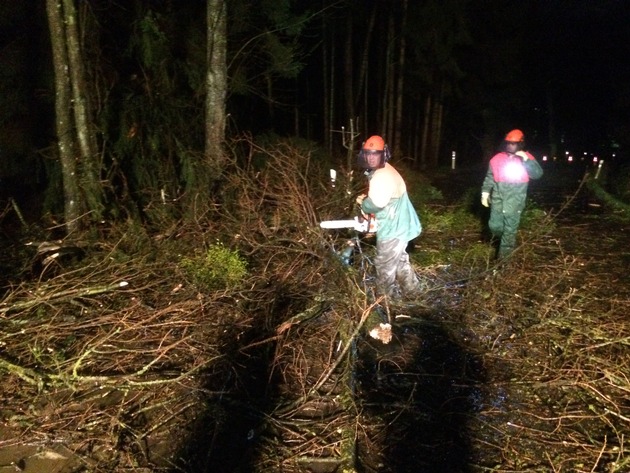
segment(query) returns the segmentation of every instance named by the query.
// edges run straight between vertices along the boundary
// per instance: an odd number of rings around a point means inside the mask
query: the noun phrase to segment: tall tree
[[[225,0],[207,0],[207,50],[206,93],[205,152],[207,163],[212,171],[211,180],[217,180],[224,166],[225,154],[223,147],[225,136],[225,128],[226,112],[225,107],[227,91],[227,64],[226,60],[227,40],[227,6]]]
[[[332,92],[332,86],[335,82],[335,70],[334,63],[335,59],[336,43],[334,40],[334,28],[329,27],[330,22],[327,15],[322,15],[321,20],[321,27],[323,40],[321,50],[322,54],[321,58],[322,64],[321,68],[323,89],[322,94],[322,105],[323,117],[322,121],[324,132],[324,141],[326,149],[332,154],[333,146],[333,126],[335,114],[334,113],[334,95]]]
[[[395,109],[394,128],[393,143],[395,147],[394,151],[397,155],[401,155],[402,147],[403,109],[404,99],[404,84],[406,57],[406,35],[405,35],[408,10],[408,0],[402,0],[402,4],[401,25],[400,30],[404,33],[400,35],[398,51],[399,52],[398,65],[398,74],[396,88],[396,100]]]
[[[423,123],[417,125],[422,131],[419,154],[416,158],[416,163],[423,167],[436,167],[439,163],[439,157],[444,148],[443,144],[444,128],[446,120],[444,102],[453,96],[462,77],[457,50],[470,41],[466,19],[466,8],[467,0],[428,0],[424,2],[410,2],[407,33],[409,54],[409,82],[413,81],[415,90],[409,89],[408,92],[417,103],[424,108]]]
[[[354,68],[353,66],[355,61],[354,52],[354,41],[355,41],[353,25],[353,21],[348,21],[345,30],[344,50],[343,59],[343,82],[346,113],[347,120],[354,120],[355,116],[355,93]]]
[[[386,71],[385,86],[383,97],[384,101],[383,114],[383,127],[384,133],[391,146],[396,147],[393,142],[394,130],[395,96],[396,75],[397,71],[395,58],[397,60],[395,38],[396,38],[395,23],[395,15],[394,11],[390,9],[387,20],[387,43],[385,64],[382,70]]]
[[[362,50],[360,56],[361,60],[357,79],[356,96],[357,103],[363,99],[364,103],[364,110],[368,110],[367,103],[368,98],[367,93],[367,83],[369,75],[368,73],[370,45],[373,39],[377,13],[377,6],[375,3],[371,8],[369,18],[365,27],[365,24],[361,30],[363,37],[363,41]]]
[[[69,233],[79,229],[91,220],[101,219],[103,208],[103,200],[99,177],[100,168],[95,133],[89,110],[89,101],[77,21],[77,13],[73,0],[47,0],[47,13],[49,24],[55,76],[55,108],[59,158],[61,163],[64,194],[64,214],[66,227]]]
[[[251,1],[235,0],[230,2],[229,22],[229,57],[230,97],[228,108],[230,112],[243,128],[280,133],[293,132],[295,128],[295,104],[297,100],[304,100],[301,94],[296,93],[296,84],[308,87],[309,81],[302,77],[297,81],[304,66],[303,60],[305,56],[302,33],[309,20],[313,18],[308,9],[296,12],[295,2],[288,0],[267,0],[259,2],[256,8],[252,8]]]

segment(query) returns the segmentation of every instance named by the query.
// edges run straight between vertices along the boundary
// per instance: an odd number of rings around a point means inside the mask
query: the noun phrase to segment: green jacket
[[[376,235],[379,240],[399,239],[405,241],[409,241],[419,236],[422,229],[418,215],[409,198],[404,180],[395,168],[386,162],[385,167],[377,169],[368,176],[369,182],[369,188],[368,195],[362,203],[362,211],[367,214],[374,214],[378,225]]]

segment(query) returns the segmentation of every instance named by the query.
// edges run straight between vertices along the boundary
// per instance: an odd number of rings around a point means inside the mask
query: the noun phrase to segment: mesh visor
[[[358,157],[358,164],[360,168],[367,169],[374,169],[381,168],[384,164],[384,152],[381,150],[360,150]]]

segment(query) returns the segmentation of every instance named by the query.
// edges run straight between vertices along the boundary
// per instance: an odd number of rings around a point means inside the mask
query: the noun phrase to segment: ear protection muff
[[[388,162],[391,158],[391,153],[389,148],[387,144],[385,144],[384,147],[384,162]]]

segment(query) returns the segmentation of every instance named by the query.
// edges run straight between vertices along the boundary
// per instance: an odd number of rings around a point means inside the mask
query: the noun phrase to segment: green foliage
[[[159,14],[153,11],[149,10],[145,16],[139,20],[138,24],[139,36],[132,36],[132,46],[137,48],[139,53],[138,57],[142,62],[143,66],[152,69],[163,63],[163,58],[169,56],[168,51],[168,39],[160,26],[160,24],[163,20]]]
[[[419,246],[422,250],[412,255],[413,261],[421,266],[427,266],[447,264],[466,264],[474,266],[485,266],[492,255],[492,247],[486,242],[479,242],[478,239],[482,232],[482,224],[478,217],[460,205],[452,208],[441,208],[425,207],[422,212],[422,223],[424,228],[423,241]]]
[[[422,209],[427,203],[438,201],[442,201],[444,197],[441,191],[435,187],[431,185],[428,179],[424,175],[419,172],[398,164],[394,164],[405,180],[409,197],[415,208],[418,210]]]
[[[246,261],[241,257],[238,251],[226,248],[222,243],[218,242],[210,246],[203,258],[183,258],[180,264],[181,266],[194,283],[203,288],[211,290],[231,289],[241,283],[248,273]]]
[[[311,14],[307,11],[298,13],[292,2],[287,0],[264,0],[255,8],[251,8],[251,2],[237,1],[230,2],[230,22],[228,26],[230,33],[229,51],[230,63],[230,92],[234,94],[263,97],[271,103],[289,102],[290,98],[282,88],[269,86],[276,81],[286,79],[296,79],[304,69],[309,52],[304,49],[302,36]]]
[[[604,172],[602,172],[598,179],[590,179],[587,184],[590,190],[599,198],[607,204],[614,208],[621,208],[627,211],[630,206],[630,163],[623,162],[611,167],[604,167]]]
[[[474,215],[469,212],[465,208],[458,206],[451,209],[436,209],[428,206],[422,209],[421,216],[423,226],[432,232],[436,232],[458,234],[471,230],[480,231],[480,220]]]
[[[116,158],[111,167],[111,188],[128,209],[142,209],[144,221],[151,225],[162,226],[165,220],[178,218],[192,208],[181,195],[191,196],[206,193],[208,188],[206,181],[209,166],[203,166],[204,116],[201,112],[205,79],[204,68],[198,66],[205,62],[204,22],[190,22],[190,17],[179,10],[174,12],[165,7],[153,4],[140,9],[132,22],[127,25],[129,38],[124,47],[115,49],[118,55],[111,61],[126,64],[128,78],[117,83],[99,115],[99,127],[102,128],[109,155]]]
[[[269,57],[269,68],[271,72],[285,78],[296,78],[304,66],[303,64],[296,60],[296,54],[294,45],[283,43],[277,36],[269,35],[266,38],[266,44]]]
[[[421,208],[421,214],[423,226],[432,232],[436,232],[455,235],[460,235],[467,232],[471,232],[480,233],[482,222],[478,215],[474,211],[474,206],[472,202],[477,197],[476,189],[469,189],[462,197],[459,203],[451,207],[432,205],[426,205]]]
[[[456,239],[450,239],[446,242],[442,242],[442,245],[438,246],[433,245],[411,255],[412,262],[422,268],[444,265],[455,265],[461,267],[466,267],[485,268],[490,264],[494,256],[495,250],[489,243],[477,241],[473,242],[464,240],[460,241]]]
[[[547,233],[551,231],[555,228],[555,222],[547,212],[537,206],[532,201],[528,200],[526,207],[522,214],[521,219],[520,228],[527,231],[534,231],[541,234]]]
[[[495,248],[487,242],[482,242],[478,241],[467,245],[457,246],[457,245],[452,248],[448,258],[449,262],[456,262],[463,267],[488,267],[494,258],[495,254]]]
[[[483,221],[475,210],[474,203],[477,197],[477,188],[471,188],[453,205],[444,205],[444,196],[440,190],[430,184],[421,174],[411,172],[407,180],[410,197],[419,214],[423,228],[423,232],[418,247],[419,251],[412,253],[411,257],[414,262],[423,268],[435,265],[468,264],[485,266],[491,255],[493,249],[487,243],[478,241],[483,229]]]
[[[624,189],[625,186],[629,186],[630,179],[626,176],[616,177],[616,186],[611,186],[614,193],[607,192],[598,180],[592,179],[587,182],[587,186],[589,190],[595,198],[602,202],[608,207],[618,212],[624,212],[630,212],[630,204],[627,203],[630,201],[630,191]],[[622,215],[618,213],[617,216],[618,217]],[[619,184],[624,182],[626,184]]]

